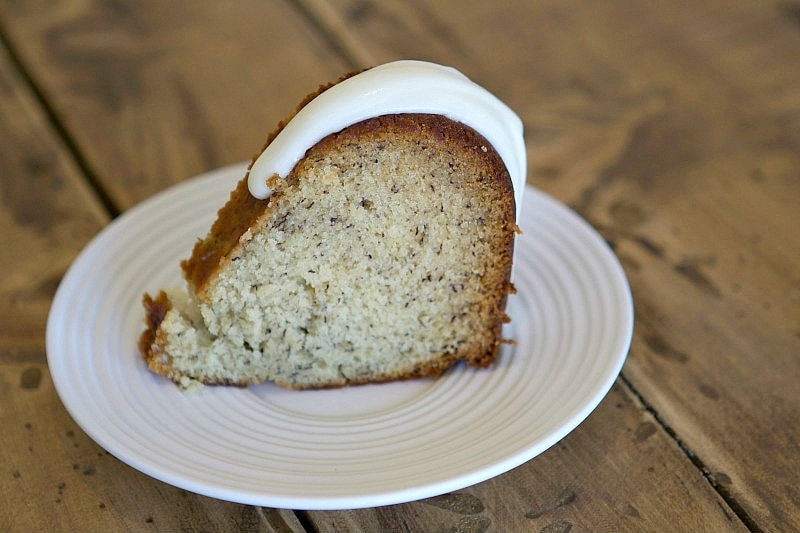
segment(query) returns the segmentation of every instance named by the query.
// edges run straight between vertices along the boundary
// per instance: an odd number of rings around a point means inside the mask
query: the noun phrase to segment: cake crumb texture
[[[163,291],[154,298],[144,296],[147,328],[139,343],[150,369],[173,380],[242,386],[267,380],[297,390],[439,375],[458,360],[482,367],[492,363],[501,344],[507,294],[513,292],[510,277],[515,230],[515,204],[510,178],[500,157],[484,138],[468,127],[438,115],[404,114],[371,118],[328,136],[310,149],[285,180],[276,178],[269,182],[275,193],[264,201],[250,196],[245,178],[237,186],[207,237],[196,244],[191,257],[182,263],[188,290]]]

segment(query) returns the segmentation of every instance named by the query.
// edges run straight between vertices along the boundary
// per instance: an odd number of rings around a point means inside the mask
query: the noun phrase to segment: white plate
[[[170,188],[126,212],[103,230],[81,253],[63,279],[52,304],[47,329],[48,364],[58,393],[73,418],[96,442],[124,462],[157,479],[200,494],[248,504],[295,509],[348,509],[399,503],[453,491],[496,476],[542,453],[582,422],[608,392],[624,362],[632,335],[633,311],[630,290],[620,265],[602,238],[573,211],[533,188],[526,190],[515,269],[517,295],[510,297],[508,311],[513,320],[504,333],[518,344],[504,347],[492,369],[453,368],[438,380],[422,380],[321,391],[291,392],[266,384],[246,388],[207,387],[198,394],[182,394],[172,382],[149,373],[136,348],[143,325],[142,293],[180,283],[178,263],[205,233],[245,168],[240,165],[223,168]]]

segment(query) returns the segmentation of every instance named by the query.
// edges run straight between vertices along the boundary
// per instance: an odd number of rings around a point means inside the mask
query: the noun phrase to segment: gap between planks
[[[35,102],[38,103],[48,123],[56,133],[56,137],[60,140],[86,180],[90,188],[97,197],[103,208],[112,219],[120,215],[121,211],[102,186],[97,178],[97,174],[90,165],[57,112],[44,90],[34,77],[14,45],[6,30],[5,22],[0,16],[0,42],[9,58],[11,63],[17,71],[21,79],[30,91]]]
[[[96,173],[88,162],[72,137],[42,88],[30,72],[7,33],[4,22],[0,17],[0,42],[5,48],[10,60],[44,112],[48,122],[53,128],[108,214],[113,218],[117,217],[121,211],[100,184]],[[352,69],[359,70],[376,64],[376,60],[346,29],[346,23],[341,17],[339,13],[323,0],[295,0],[290,2],[328,41],[331,45],[345,60]],[[698,457],[662,418],[625,376],[621,373],[619,377],[620,381],[657,423],[676,444],[693,465],[699,469],[705,479],[750,531],[760,533],[764,532],[747,512],[725,488],[716,482],[705,463]],[[310,517],[308,511],[296,510],[294,514],[305,531],[312,533],[318,531]]]
[[[738,502],[729,491],[715,480],[709,469],[702,460],[677,434],[660,416],[656,409],[646,401],[642,395],[621,372],[619,376],[619,380],[631,395],[639,402],[643,409],[651,415],[655,421],[676,444],[687,458],[700,472],[713,489],[723,500],[749,530],[758,533],[766,533]]]
[[[376,60],[347,30],[346,21],[342,19],[341,15],[324,0],[294,0],[293,3],[299,10],[326,38],[337,52],[341,54],[353,69],[359,70],[376,64]],[[706,465],[659,415],[657,411],[646,401],[642,395],[622,373],[619,374],[620,381],[624,386],[637,400],[647,412],[651,414],[656,422],[676,444],[693,465],[700,471],[705,479],[748,529],[758,533],[764,532],[756,522],[728,491],[716,481]],[[302,525],[310,532],[317,531],[307,513],[303,511],[297,511],[296,514]]]
[[[358,71],[378,64],[377,59],[368,51],[367,47],[361,45],[354,32],[349,31],[347,22],[337,10],[326,0],[290,0],[291,4],[324,36],[334,50],[342,56],[351,69]]]

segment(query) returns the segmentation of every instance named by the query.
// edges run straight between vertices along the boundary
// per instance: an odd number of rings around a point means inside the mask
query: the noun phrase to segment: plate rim
[[[618,344],[613,350],[618,354],[602,379],[596,383],[594,395],[583,403],[583,407],[560,425],[559,429],[514,454],[495,461],[490,466],[416,487],[406,487],[373,495],[333,497],[329,496],[305,498],[258,494],[253,491],[208,486],[208,482],[190,479],[173,472],[165,472],[154,467],[143,458],[118,447],[81,416],[76,406],[72,404],[73,397],[61,376],[51,370],[52,381],[59,397],[73,420],[99,445],[127,464],[153,478],[190,491],[225,500],[249,504],[283,508],[314,510],[352,509],[402,503],[454,491],[492,478],[516,467],[539,455],[564,438],[592,413],[614,384],[627,358],[632,338],[634,321],[633,299],[629,283],[621,264],[609,245],[589,223],[573,210],[548,194],[527,184],[524,191],[526,199],[534,198],[566,214],[572,223],[580,225],[597,243],[601,243],[606,262],[620,292],[615,293],[621,300],[621,334],[614,338]],[[235,175],[243,175],[247,163],[235,163],[206,172],[171,186],[130,208],[101,229],[77,255],[61,280],[53,298],[46,325],[46,347],[48,367],[58,369],[57,355],[60,351],[56,339],[58,320],[71,294],[69,289],[78,277],[79,267],[104,249],[102,244],[132,220],[153,201],[182,193],[207,182]]]

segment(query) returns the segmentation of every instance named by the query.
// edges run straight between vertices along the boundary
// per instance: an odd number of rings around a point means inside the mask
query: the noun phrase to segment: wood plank
[[[528,128],[532,182],[575,206],[615,243],[634,285],[638,323],[633,352],[624,373],[658,414],[699,457],[717,484],[755,524],[765,529],[796,529],[796,397],[788,387],[797,382],[797,284],[791,280],[798,265],[787,229],[798,222],[785,207],[796,204],[797,140],[796,72],[797,32],[780,4],[643,5],[621,2],[578,9],[555,2],[504,8],[460,3],[414,4],[405,12],[398,3],[339,2],[337,26],[356,32],[341,43],[363,43],[351,57],[380,61],[413,55],[456,65],[497,92],[523,114]],[[112,197],[123,208],[168,184],[208,168],[250,156],[253,135],[260,139],[301,94],[342,71],[342,61],[326,50],[320,36],[301,26],[299,40],[283,24],[299,16],[289,8],[281,22],[267,22],[277,58],[261,59],[255,84],[229,85],[252,60],[252,33],[231,44],[227,40],[237,26],[232,15],[198,7],[201,21],[218,14],[225,29],[207,36],[165,6],[153,17],[143,12],[113,14],[111,26],[103,23],[106,8],[66,2],[45,15],[32,3],[17,2],[0,8],[15,43],[51,97],[55,109],[102,181],[116,184]],[[14,324],[19,350],[41,358],[44,351],[33,328]],[[587,494],[602,494],[613,474],[584,479]],[[305,41],[310,38],[313,60],[280,47],[279,43]],[[663,449],[671,443],[657,430],[658,451],[684,472],[687,462]],[[268,106],[275,117],[255,118],[266,93],[287,99]],[[145,30],[162,46],[137,50],[134,35]],[[204,65],[192,55],[205,48],[219,60]],[[26,301],[30,318],[30,323],[43,324],[42,311]],[[255,121],[228,120],[240,104]],[[123,48],[108,47],[107,32],[128,40]],[[22,383],[22,366],[11,369],[7,383]],[[620,432],[620,417],[611,413],[603,423]],[[698,320],[694,315],[710,301],[715,313]],[[696,471],[689,484],[707,499],[715,495],[698,488]],[[577,471],[565,458],[560,480]],[[512,473],[495,481],[508,490]],[[107,91],[98,104],[91,96],[99,88]],[[542,501],[559,502],[558,492],[552,491]],[[241,25],[250,27],[264,21],[255,16]],[[516,495],[531,490],[523,479]],[[740,195],[757,202],[753,212]],[[415,519],[411,510],[394,521]],[[461,529],[486,522],[465,520]],[[618,445],[607,453],[625,455]],[[200,47],[203,38],[217,46]],[[76,61],[62,58],[65,48]],[[344,512],[333,521],[352,519]]]
[[[328,41],[309,24],[302,12],[287,2],[194,2],[190,4],[152,0],[128,3],[72,0],[59,2],[44,9],[35,1],[4,3],[0,9],[9,37],[91,169],[121,211],[173,183],[223,165],[250,159],[262,146],[269,132],[310,92],[322,82],[336,78],[350,66],[328,46]]]
[[[336,0],[330,28],[345,27],[354,34],[348,40],[378,62],[404,57],[428,59],[460,67],[475,80],[489,87],[521,114],[527,129],[530,182],[578,209],[615,244],[630,276],[637,308],[637,325],[632,352],[623,374],[710,474],[718,490],[728,498],[752,527],[768,530],[800,529],[797,457],[800,367],[800,287],[797,276],[800,249],[796,235],[800,186],[800,36],[797,9],[782,2],[641,3],[628,1],[578,5],[555,2],[489,4],[484,2],[372,2]]]
[[[0,272],[0,346],[4,351],[4,360],[44,363],[43,340],[46,314],[53,294],[61,277],[81,247],[108,222],[108,218],[93,193],[85,184],[63,146],[58,143],[40,111],[25,89],[5,51],[0,49],[0,187]]]
[[[413,503],[348,512],[309,512],[309,519],[318,531],[460,531],[536,532],[546,531],[748,531],[733,512],[685,457],[674,441],[663,432],[650,414],[618,383],[596,410],[581,426],[544,454],[501,476],[457,492]]]
[[[59,280],[77,253],[109,219],[21,79],[5,50],[0,48],[0,270],[0,414],[0,531],[223,530],[304,531],[294,513],[239,505],[202,497],[165,485],[130,468],[105,452],[78,428],[63,407],[53,387],[46,364],[45,347],[45,325],[51,300]]]
[[[301,532],[305,531],[293,512],[236,504],[194,494],[157,481],[137,471],[116,459],[86,436],[65,411],[56,394],[46,366],[39,364],[1,362],[0,367],[0,398],[4,402],[0,414],[0,426],[4,430],[0,440],[0,461],[3,465],[0,486],[3,504],[0,508],[0,531],[223,531]]]

